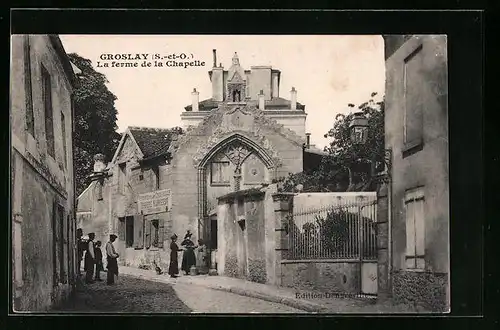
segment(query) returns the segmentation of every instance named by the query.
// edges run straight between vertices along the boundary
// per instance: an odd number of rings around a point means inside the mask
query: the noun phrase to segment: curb
[[[218,285],[208,284],[202,284],[195,281],[186,280],[185,282],[171,282],[157,277],[153,277],[139,274],[121,273],[124,275],[137,278],[170,284],[189,284],[207,288],[214,290],[228,292],[243,296],[259,299],[265,301],[283,304],[294,308],[313,313],[326,313],[329,311],[324,307],[317,304],[301,301],[297,299],[267,294],[261,292],[248,290],[236,287],[226,287]]]

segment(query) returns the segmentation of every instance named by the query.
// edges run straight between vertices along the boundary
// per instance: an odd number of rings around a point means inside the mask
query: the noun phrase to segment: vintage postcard
[[[11,38],[11,95],[12,303],[15,312],[78,313],[248,313],[299,314],[448,313],[450,309],[450,283],[447,36],[441,35],[70,35],[15,34]]]

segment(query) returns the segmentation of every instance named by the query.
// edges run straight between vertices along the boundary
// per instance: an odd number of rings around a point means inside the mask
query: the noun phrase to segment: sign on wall
[[[171,207],[171,189],[165,189],[152,192],[141,194],[138,197],[138,211],[144,215],[151,214],[160,213],[168,211]]]

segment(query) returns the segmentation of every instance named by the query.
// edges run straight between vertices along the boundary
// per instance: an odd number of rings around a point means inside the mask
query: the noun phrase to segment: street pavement
[[[248,313],[303,313],[303,311],[281,304],[243,296],[228,292],[214,290],[200,286],[181,283],[172,285],[124,275],[120,276],[116,284],[111,286],[106,285],[105,281],[87,284],[80,280],[74,297],[60,306],[54,307],[53,312],[63,313],[67,312],[74,313],[237,313],[241,314]]]
[[[389,302],[381,302],[374,299],[363,299],[331,296],[325,297],[298,297],[296,293],[304,293],[293,289],[252,282],[224,276],[210,276],[206,275],[190,276],[183,276],[173,279],[164,274],[158,275],[153,271],[121,266],[116,286],[108,286],[103,282],[87,285],[79,282],[75,298],[56,310],[78,312],[173,313],[323,313],[331,314],[344,313],[350,314],[409,313],[428,312],[424,309],[403,305],[394,305]]]
[[[223,291],[215,290],[200,286],[184,284],[178,284],[173,286],[173,288],[177,295],[193,312],[200,313],[236,313],[240,314],[253,313],[274,313],[278,314],[287,313],[304,313],[306,312],[286,305],[278,303],[270,302],[254,298]]]

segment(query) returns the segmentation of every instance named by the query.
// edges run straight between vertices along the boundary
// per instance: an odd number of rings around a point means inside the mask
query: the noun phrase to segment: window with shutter
[[[133,247],[134,245],[134,217],[130,216],[129,216],[125,218],[125,237],[126,247]]]
[[[119,219],[118,217],[118,239],[122,241],[125,241],[126,237],[125,236],[125,219],[124,217],[120,217]]]
[[[151,220],[151,231],[152,241],[151,245],[154,247],[158,247],[159,241],[159,220],[157,219],[153,219],[155,220]]]
[[[145,235],[146,240],[145,245],[146,248],[150,248],[151,246],[151,220],[147,220],[149,221],[146,221],[146,226]]]
[[[164,244],[164,234],[165,236],[164,229],[164,219],[159,219],[158,222],[158,235],[159,237],[158,242],[158,246],[159,248],[163,248]]]
[[[67,238],[65,234],[66,231],[65,212],[64,208],[60,205],[58,205],[59,235],[60,238],[59,243],[60,252],[59,256],[60,282],[64,284],[66,283],[67,270],[65,266],[65,262],[67,250],[66,248],[67,244]]]
[[[424,100],[422,99],[423,91],[425,84],[425,79],[421,73],[421,69],[423,65],[422,46],[420,46],[412,52],[404,61],[403,79],[404,85],[404,139],[405,149],[410,149],[422,145],[423,129],[423,112]]]
[[[57,286],[58,282],[58,237],[57,232],[58,234],[57,209],[57,205],[56,201],[53,202],[52,213],[52,230],[53,242],[52,247],[53,251],[52,255],[53,275],[53,286]]]
[[[138,214],[134,216],[134,247],[137,249],[142,249],[144,246],[144,238],[143,234],[144,228],[143,215]]]
[[[424,196],[422,188],[418,188],[407,191],[405,195],[406,228],[406,269],[425,269],[425,229],[424,206]]]
[[[42,88],[42,92],[44,103],[45,126],[45,130],[47,146],[47,152],[53,159],[55,156],[54,134],[53,115],[52,92],[51,81],[51,77],[47,69],[41,64]]]

